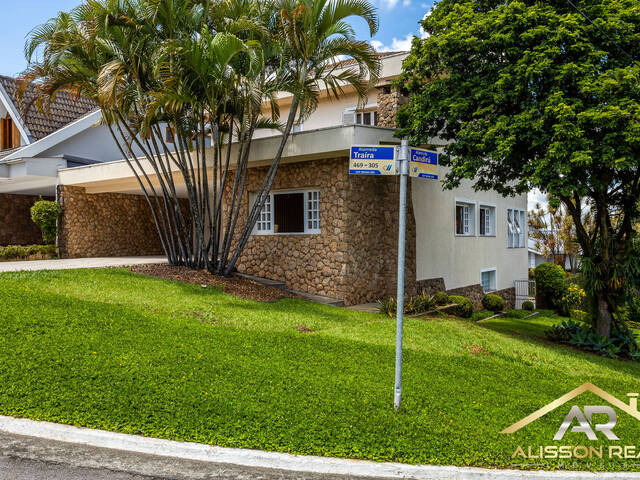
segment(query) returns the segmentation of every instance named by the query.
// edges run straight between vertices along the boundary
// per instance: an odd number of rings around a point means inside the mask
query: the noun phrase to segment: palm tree
[[[60,91],[69,91],[92,98],[101,108],[104,120],[123,156],[131,168],[150,207],[163,246],[170,263],[230,275],[243,250],[272,185],[294,122],[311,114],[317,106],[320,89],[337,97],[348,84],[363,98],[379,71],[379,60],[369,43],[358,41],[346,18],[357,15],[366,21],[373,35],[378,26],[374,8],[365,0],[86,0],[82,5],[33,30],[24,49],[30,64],[24,75],[25,85],[34,84],[41,109]],[[240,209],[245,192],[249,153],[256,128],[282,128],[280,147],[266,175],[246,224],[239,225]],[[289,92],[293,99],[285,124],[280,126],[278,106],[274,99],[277,91]],[[186,188],[188,209],[178,198],[176,170]],[[354,68],[338,69],[336,59],[344,56],[355,59]],[[162,126],[172,129],[175,142],[173,147],[163,139]],[[232,142],[239,144],[234,173],[230,171]],[[262,114],[264,102],[270,103],[271,117],[265,118]],[[210,135],[213,139],[212,155],[208,154],[205,143]],[[231,192],[228,204],[223,206],[223,192]],[[35,52],[41,53],[41,61],[33,61]]]

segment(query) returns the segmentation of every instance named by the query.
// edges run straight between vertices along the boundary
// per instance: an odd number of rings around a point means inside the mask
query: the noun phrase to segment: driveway
[[[61,259],[49,260],[0,262],[0,273],[5,272],[27,271],[72,269],[87,268],[119,267],[143,264],[150,264],[167,263],[166,257],[162,256],[137,256],[135,257],[114,257],[92,258]]]

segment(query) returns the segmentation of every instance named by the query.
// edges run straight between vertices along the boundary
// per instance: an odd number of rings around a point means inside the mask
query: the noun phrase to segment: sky
[[[79,0],[4,0],[3,5],[3,14],[0,18],[0,44],[3,45],[0,66],[0,74],[13,76],[24,70],[26,63],[23,52],[26,35],[35,27],[53,17],[61,10],[68,10],[79,4]],[[411,39],[414,34],[420,35],[419,21],[430,9],[433,2],[421,0],[373,0],[377,7],[380,20],[380,30],[373,39],[369,37],[365,22],[353,21],[358,37],[372,42],[373,46],[379,51],[400,50],[406,50],[410,48]]]

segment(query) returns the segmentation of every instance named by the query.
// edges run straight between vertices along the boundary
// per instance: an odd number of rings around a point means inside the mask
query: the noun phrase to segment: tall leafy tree
[[[412,94],[411,102],[399,117],[405,133],[419,143],[436,134],[449,141],[442,163],[450,167],[445,185],[455,187],[464,179],[472,179],[477,190],[494,189],[505,195],[521,194],[533,188],[552,194],[572,216],[583,257],[581,266],[594,307],[598,331],[607,337],[630,288],[639,283],[640,262],[633,249],[640,191],[640,41],[640,6],[636,0],[573,0],[573,4],[566,0],[441,0],[421,23],[429,38],[414,41],[410,55],[405,63],[404,84]],[[594,228],[590,232],[584,225],[582,213],[586,206],[593,212]]]
[[[102,110],[103,120],[132,170],[150,206],[164,250],[171,264],[200,268],[227,275],[232,272],[248,240],[270,190],[294,122],[314,112],[321,88],[336,96],[349,84],[363,97],[379,71],[379,60],[370,45],[357,39],[347,19],[353,16],[364,18],[373,36],[378,26],[375,9],[365,0],[87,0],[78,7],[34,29],[27,41],[25,54],[31,63],[24,75],[24,88],[31,83],[37,91],[40,107],[45,109],[59,91],[69,91],[92,98]],[[248,193],[246,187],[249,154],[254,133],[259,128],[281,128],[281,143],[261,186],[247,222],[239,223],[241,206]],[[290,112],[284,123],[279,122],[279,111],[274,94],[288,91],[292,96]],[[343,55],[355,59],[355,68],[336,69],[336,59]],[[188,208],[179,200],[178,185],[184,183]],[[232,159],[232,143],[237,145],[237,157]],[[166,127],[171,133],[171,143],[163,133]],[[265,103],[270,105],[268,116],[263,111]],[[226,205],[224,192],[231,191]],[[213,142],[212,148],[206,148],[210,138]]]

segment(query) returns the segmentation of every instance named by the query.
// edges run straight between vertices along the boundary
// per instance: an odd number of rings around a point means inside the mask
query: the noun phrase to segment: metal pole
[[[408,139],[403,139],[401,145],[398,159],[400,180],[399,211],[398,255],[397,276],[397,313],[396,336],[395,380],[394,401],[394,407],[397,411],[401,405],[402,389],[402,359],[404,302],[405,256],[406,216],[407,179],[409,171],[408,150]]]

